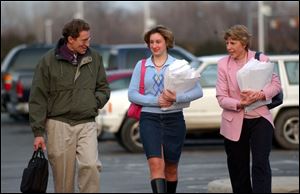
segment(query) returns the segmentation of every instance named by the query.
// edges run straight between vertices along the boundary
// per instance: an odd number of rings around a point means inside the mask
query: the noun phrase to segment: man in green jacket
[[[90,28],[88,23],[80,19],[74,19],[65,25],[62,32],[63,37],[58,42],[56,48],[51,50],[41,59],[36,68],[32,84],[29,102],[29,112],[30,122],[34,135],[34,151],[41,147],[46,151],[46,146],[44,138],[46,134],[47,140],[47,148],[48,158],[52,168],[55,188],[55,192],[63,193],[68,192],[74,192],[74,184],[76,160],[77,158],[78,172],[78,186],[80,192],[89,193],[95,193],[99,192],[100,176],[101,165],[98,156],[97,127],[95,121],[95,116],[97,116],[97,110],[105,105],[109,99],[110,95],[110,91],[102,61],[102,57],[94,50],[89,48],[90,42]]]

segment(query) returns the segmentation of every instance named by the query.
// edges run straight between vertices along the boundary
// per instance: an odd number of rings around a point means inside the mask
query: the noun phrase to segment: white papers
[[[265,85],[271,82],[274,65],[273,63],[269,62],[262,62],[253,58],[248,61],[248,63],[243,66],[237,73],[237,80],[239,87],[241,91],[246,89],[261,90],[263,89]],[[260,100],[262,101],[257,101],[253,103],[246,107],[245,108],[245,112],[248,112],[260,106],[271,103],[271,100],[263,100],[265,101]]]
[[[164,77],[164,88],[169,90],[172,91],[176,91],[177,95],[179,93],[183,93],[193,88],[199,79],[200,77],[200,72],[192,68],[191,67],[186,60],[175,60],[166,70]],[[190,102],[186,103],[175,103],[171,106],[166,108],[160,108],[163,110],[170,110],[189,107],[190,103]]]

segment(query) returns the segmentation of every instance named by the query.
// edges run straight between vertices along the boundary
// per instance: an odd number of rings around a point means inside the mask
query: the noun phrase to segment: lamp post
[[[77,19],[83,19],[84,17],[84,10],[83,1],[76,1],[76,13],[74,14],[74,18]]]
[[[144,4],[144,32],[145,32],[155,25],[156,23],[156,21],[155,20],[151,18],[150,13],[149,1],[145,1]]]
[[[265,32],[264,23],[264,15],[269,16],[271,15],[271,10],[270,6],[267,6],[263,4],[263,1],[258,1],[258,39],[259,51],[264,52],[265,52],[265,39],[264,30]]]
[[[45,43],[47,44],[51,44],[52,42],[52,26],[53,22],[52,19],[46,19],[44,25],[45,23]]]

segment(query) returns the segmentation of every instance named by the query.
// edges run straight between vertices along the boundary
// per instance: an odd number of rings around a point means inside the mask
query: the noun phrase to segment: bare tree
[[[251,49],[257,50],[257,2],[252,2],[248,1],[244,2],[216,1],[211,2],[203,1],[161,1],[159,2],[150,2],[150,14],[157,24],[162,24],[172,29],[174,33],[176,44],[182,46],[196,55],[211,54],[225,52],[224,46],[223,33],[230,26],[236,24],[243,24],[248,26],[253,36]],[[49,19],[52,20],[52,39],[54,43],[57,39],[61,37],[61,31],[65,23],[73,18],[76,11],[76,3],[72,2],[61,2],[57,1],[51,2],[1,2],[1,38],[5,36],[8,41],[10,35],[19,36],[24,38],[13,38],[21,43],[25,42],[24,37],[31,41],[40,42],[45,42],[45,21]],[[103,1],[85,1],[83,5],[84,13],[84,18],[91,24],[92,39],[92,43],[99,44],[138,43],[143,42],[143,30],[144,24],[143,17],[144,11],[141,7],[134,10],[129,10],[114,6],[115,2]],[[280,53],[292,51],[299,51],[299,2],[294,2],[274,1],[265,3],[272,8],[272,16],[265,16],[265,39],[267,44],[266,51]],[[292,17],[298,19],[298,24],[294,27],[289,24]],[[270,26],[270,21],[277,20],[279,24],[276,28]],[[6,46],[1,43],[1,47]]]

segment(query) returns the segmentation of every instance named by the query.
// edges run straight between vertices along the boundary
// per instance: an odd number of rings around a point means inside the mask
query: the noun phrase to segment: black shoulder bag
[[[267,107],[270,109],[272,109],[282,104],[283,102],[283,93],[282,89],[279,93],[272,98],[272,102],[269,104],[267,104]],[[256,52],[255,55],[255,59],[260,60],[260,57],[259,57],[261,53],[262,52]]]
[[[41,148],[39,148],[36,152],[35,150],[28,164],[28,167],[24,169],[23,173],[22,178],[20,189],[22,193],[45,193],[47,188],[49,172],[48,169],[48,161],[45,157],[43,152]]]

